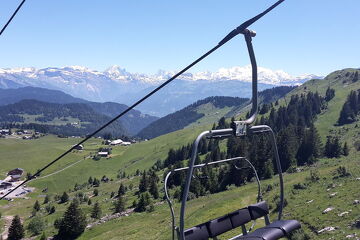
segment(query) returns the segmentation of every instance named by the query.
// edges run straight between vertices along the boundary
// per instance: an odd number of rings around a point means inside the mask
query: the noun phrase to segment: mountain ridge
[[[92,102],[80,98],[76,98],[59,90],[52,90],[44,88],[32,87],[23,87],[25,88],[7,89],[0,89],[0,106],[4,105],[14,104],[23,100],[32,99],[43,102],[50,103],[62,104],[81,103],[91,107],[95,112],[109,117],[114,117],[129,107],[124,104],[109,102],[102,103]],[[136,109],[132,109],[132,110],[120,119],[120,121],[123,126],[130,135],[134,135],[138,133],[141,129],[145,127],[152,122],[159,118],[146,114],[144,114]]]
[[[130,105],[166,80],[176,72],[172,71],[160,71],[156,74],[151,74],[131,73],[118,66],[111,67],[104,72],[96,71],[80,66],[71,66],[62,68],[50,67],[41,69],[29,68],[0,69],[0,88],[15,88],[29,86],[60,90],[73,96],[96,102],[117,102]],[[242,67],[222,68],[215,72],[185,73],[159,93],[153,96],[146,102],[138,106],[138,109],[145,113],[158,116],[163,116],[176,111],[198,100],[212,96],[222,96],[243,97],[247,98],[251,96],[251,66]],[[314,78],[320,78],[319,76],[311,75],[307,75],[295,77],[281,70],[274,71],[269,69],[259,67],[259,90],[263,90],[269,88],[280,85],[299,85],[308,80]],[[154,106],[160,106],[155,109]]]

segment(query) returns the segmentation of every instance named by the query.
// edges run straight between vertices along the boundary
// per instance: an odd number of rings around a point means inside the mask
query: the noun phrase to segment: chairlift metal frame
[[[188,199],[190,185],[193,177],[193,170],[199,168],[241,159],[247,161],[256,173],[256,178],[259,187],[258,200],[261,195],[260,181],[257,175],[256,170],[252,164],[244,157],[240,157],[222,160],[203,164],[195,165],[195,160],[198,154],[198,146],[201,140],[205,137],[207,138],[220,139],[228,138],[232,136],[241,137],[251,134],[269,134],[280,183],[280,198],[278,220],[281,220],[284,202],[284,188],[282,172],[275,135],[272,129],[268,125],[250,126],[256,120],[258,109],[258,90],[257,85],[258,81],[257,70],[257,65],[252,43],[252,38],[256,36],[256,33],[246,28],[248,26],[282,2],[283,1],[278,1],[264,12],[241,25],[226,36],[219,44],[223,44],[238,34],[243,34],[245,39],[252,68],[252,104],[250,117],[243,121],[233,121],[231,124],[231,128],[206,131],[199,134],[193,144],[191,157],[189,161],[189,166],[184,168],[174,169],[167,174],[164,184],[166,198],[169,205],[172,217],[172,239],[175,239],[175,231],[178,231],[178,239],[185,240],[185,216],[187,199]],[[179,224],[179,228],[176,227],[175,222],[175,216],[173,206],[169,196],[167,182],[171,174],[182,170],[187,170],[187,173],[181,204]],[[270,222],[267,215],[264,220],[267,226]]]

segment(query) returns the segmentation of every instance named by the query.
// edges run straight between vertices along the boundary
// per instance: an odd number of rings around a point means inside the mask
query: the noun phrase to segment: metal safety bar
[[[260,125],[256,126],[253,126],[249,129],[251,133],[255,134],[264,133],[270,133],[270,139],[272,146],[276,164],[277,170],[279,176],[280,188],[280,203],[278,216],[278,220],[281,220],[283,210],[284,202],[284,187],[282,171],[281,164],[279,156],[278,151],[276,140],[276,137],[271,127],[266,125]]]
[[[258,185],[258,195],[257,200],[258,202],[262,200],[261,187],[260,179],[259,178],[255,168],[251,162],[247,159],[244,157],[234,157],[236,158],[232,158],[215,161],[212,162],[195,165],[192,167],[195,169],[201,168],[209,166],[218,165],[230,162],[239,160],[243,160],[247,162],[247,163],[253,171]],[[171,212],[172,218],[172,239],[174,240],[175,238],[175,232],[177,229],[175,222],[175,215],[174,211],[173,204],[169,195],[168,190],[168,183],[167,185],[170,176],[174,173],[182,171],[189,169],[189,167],[182,167],[184,168],[180,168],[174,169],[167,173],[167,174],[164,181],[164,190],[166,198],[167,201]],[[237,167],[234,163],[234,165],[237,170],[241,170],[244,168],[241,168]]]
[[[193,173],[195,167],[194,163],[197,156],[198,150],[198,146],[202,138],[207,137],[211,137],[212,133],[216,131],[215,135],[226,135],[230,131],[234,129],[218,129],[220,130],[205,131],[198,135],[193,145],[191,158],[189,162],[189,167],[182,169],[188,169],[188,171],[184,188],[180,213],[179,236],[181,240],[185,240],[185,234],[184,236],[185,226],[185,218],[186,204],[188,196]],[[279,209],[278,220],[281,220],[284,201],[284,191],[282,171],[277,147],[275,135],[273,131],[269,126],[265,125],[261,125],[257,126],[253,126],[249,128],[249,133],[257,134],[266,133],[270,133],[270,138],[276,163],[277,171],[279,176],[280,184],[280,204]],[[174,226],[175,226],[174,214],[173,209],[171,209],[173,218]]]

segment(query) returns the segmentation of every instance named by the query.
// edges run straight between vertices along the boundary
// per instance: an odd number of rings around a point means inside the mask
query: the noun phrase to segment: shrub
[[[297,230],[291,233],[289,239],[292,240],[309,240],[311,239],[310,236],[301,229],[300,229],[298,230]]]
[[[320,180],[320,175],[318,170],[316,169],[312,170],[310,172],[310,181],[312,182],[316,182]]]
[[[346,167],[342,166],[339,166],[336,170],[337,173],[339,177],[346,177],[352,175],[347,171]]]
[[[44,231],[40,238],[40,240],[46,240],[47,238],[45,233]]]
[[[33,235],[39,235],[45,228],[45,224],[43,220],[40,217],[36,216],[30,220],[30,221],[27,228]]]
[[[354,146],[357,151],[360,151],[360,140],[358,140],[354,142]]]
[[[99,192],[98,189],[94,189],[93,194],[95,195],[93,196],[98,196]]]
[[[293,187],[294,189],[298,190],[302,190],[307,188],[307,186],[306,185],[301,183],[296,183],[298,184],[294,184]]]
[[[149,209],[148,207],[148,212],[152,212],[155,211],[155,208],[153,204],[150,204]]]
[[[279,211],[280,207],[280,196],[276,194],[273,198],[273,202],[275,202],[276,206],[275,211]],[[288,204],[288,202],[286,198],[284,198],[284,202],[283,207],[284,209]]]
[[[287,170],[286,172],[289,173],[296,173],[297,171],[297,167],[295,166],[290,166]]]
[[[272,190],[273,190],[273,185],[272,184],[268,184],[266,187],[266,190],[264,191],[269,192]]]

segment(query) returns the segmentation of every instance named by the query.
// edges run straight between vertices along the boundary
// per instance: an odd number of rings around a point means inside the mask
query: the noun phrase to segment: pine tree
[[[121,183],[119,188],[118,191],[118,196],[123,195],[125,195],[126,191],[125,186]]]
[[[51,214],[55,213],[56,209],[55,206],[52,206],[50,209],[49,215],[50,214]]]
[[[358,104],[358,97],[356,91],[351,91],[349,96],[348,99],[348,100],[350,104],[351,109],[354,111],[355,115],[357,114],[359,109]]]
[[[37,199],[33,207],[33,208],[36,212],[40,211],[41,208],[39,203]]]
[[[88,184],[91,185],[92,185],[94,181],[91,176],[90,176],[88,180]]]
[[[67,193],[65,192],[64,192],[60,199],[60,203],[64,203],[69,201],[69,197]]]
[[[95,187],[99,187],[100,185],[100,181],[96,178],[94,178],[93,183],[94,188]]]
[[[17,214],[13,219],[10,227],[8,233],[8,240],[19,240],[23,238],[24,236],[24,229],[19,216]]]
[[[338,137],[336,137],[334,138],[333,149],[333,156],[336,158],[340,157],[340,156],[342,152],[340,141]]]
[[[322,143],[321,138],[314,124],[311,124],[309,130],[309,138],[310,144],[312,147],[312,154],[315,158],[319,158],[322,154],[323,150],[323,146]]]
[[[349,149],[347,143],[348,142],[345,142],[343,148],[343,154],[344,156],[348,156],[349,154]]]
[[[137,204],[137,205],[135,209],[136,212],[142,212],[146,211],[146,207],[151,203],[149,194],[147,193],[149,192],[144,192],[146,193],[141,194],[139,201]]]
[[[44,200],[43,204],[47,204],[50,200],[50,199],[49,195],[46,195],[44,199]]]
[[[125,211],[125,200],[123,196],[121,194],[118,199],[115,203],[114,209],[116,213],[120,213],[124,211]]]
[[[311,123],[309,130],[306,130],[301,142],[301,143],[296,155],[298,162],[299,165],[309,164],[313,164],[316,159],[321,156],[322,149],[322,145],[320,137],[314,125],[312,124]]]
[[[146,171],[144,171],[140,180],[139,187],[139,191],[142,192],[146,192],[148,188],[148,180],[146,175]]]
[[[150,184],[149,191],[151,195],[152,195],[154,199],[158,199],[159,198],[159,194],[157,185],[155,180],[152,180]]]
[[[325,152],[324,152],[326,157],[331,158],[336,158],[341,157],[339,156],[343,153],[343,149],[341,146],[340,141],[338,137],[335,137],[327,136],[327,141],[325,147]]]
[[[325,99],[328,103],[335,95],[335,90],[329,87],[328,88],[325,95]]]
[[[59,229],[58,234],[57,236],[61,239],[75,239],[83,233],[85,229],[86,225],[86,218],[79,206],[79,202],[75,199],[71,203],[64,214],[64,215],[59,224]]]
[[[295,157],[297,148],[297,140],[295,134],[295,133],[291,127],[287,127],[279,132],[278,137],[278,144],[279,150],[278,150],[281,163],[282,170],[285,171],[291,166],[296,166],[296,161]]]
[[[356,71],[354,75],[352,80],[353,82],[357,82],[359,79],[358,72]]]
[[[102,211],[99,203],[97,201],[94,205],[94,206],[91,213],[91,217],[95,219],[100,219],[102,214]]]
[[[176,158],[176,154],[175,150],[171,148],[168,153],[168,155],[164,163],[165,166],[169,166],[175,163],[177,159]],[[138,173],[137,175],[139,175]]]
[[[324,153],[326,157],[331,158],[333,157],[332,150],[332,140],[331,136],[327,136],[327,140],[325,146]]]
[[[268,104],[263,104],[261,110],[260,108],[259,114],[266,114],[269,110],[270,108]]]
[[[219,118],[221,119],[219,120],[217,129],[223,129],[228,127],[228,125],[225,120],[225,117],[221,117],[223,118]]]

